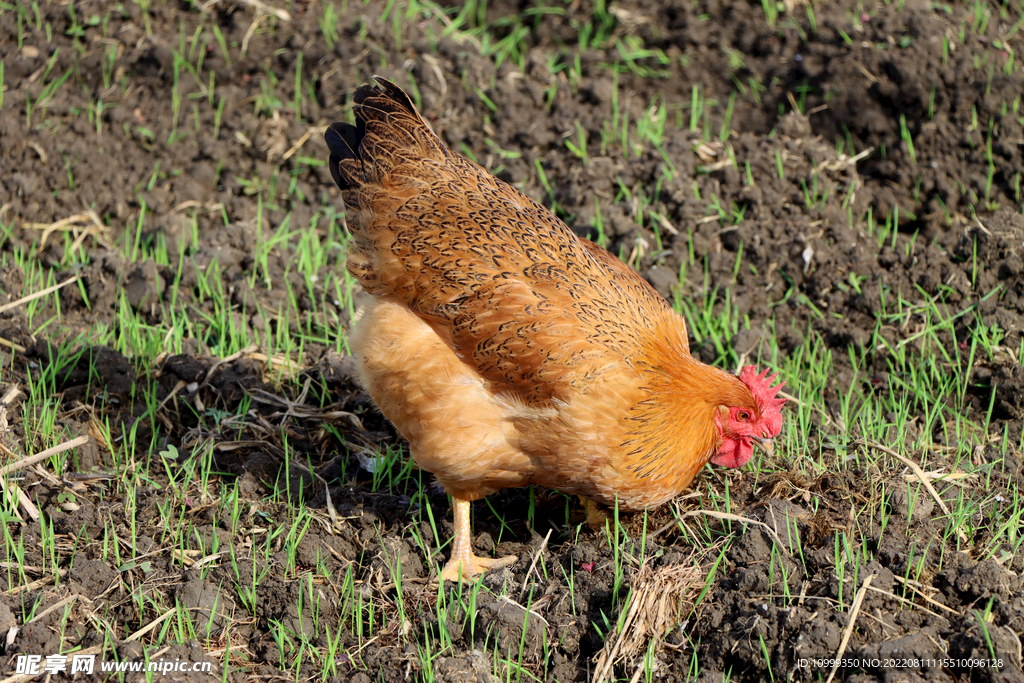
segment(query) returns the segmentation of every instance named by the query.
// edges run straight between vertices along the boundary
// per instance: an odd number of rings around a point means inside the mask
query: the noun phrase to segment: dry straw
[[[704,584],[705,578],[696,557],[691,557],[689,562],[652,569],[647,561],[642,564],[635,578],[633,591],[628,603],[626,617],[621,619],[617,633],[610,636],[596,658],[594,682],[601,683],[606,679],[616,663],[625,662],[632,665],[642,653],[647,650],[652,638],[658,647],[669,632],[680,624],[685,616],[693,610],[694,603]]]

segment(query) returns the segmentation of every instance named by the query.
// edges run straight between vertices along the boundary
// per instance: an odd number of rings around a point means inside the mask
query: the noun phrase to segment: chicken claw
[[[472,580],[492,569],[502,568],[513,564],[518,558],[514,556],[508,556],[500,558],[483,558],[475,555],[472,550],[470,523],[470,501],[452,497],[455,527],[455,533],[451,558],[441,572],[440,579],[449,581]]]

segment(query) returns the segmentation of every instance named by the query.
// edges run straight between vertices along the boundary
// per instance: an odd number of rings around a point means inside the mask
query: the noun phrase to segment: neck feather
[[[681,334],[656,334],[644,357],[637,361],[637,368],[647,379],[644,388],[649,396],[632,407],[630,419],[629,441],[625,444],[628,465],[635,474],[674,491],[668,497],[684,490],[722,443],[721,427],[716,420],[721,406],[743,406],[753,408],[753,398],[748,388],[736,376],[702,363],[691,356],[686,345],[684,328]]]

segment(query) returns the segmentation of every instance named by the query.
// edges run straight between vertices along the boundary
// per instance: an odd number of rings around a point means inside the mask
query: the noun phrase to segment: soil
[[[838,2],[796,9],[770,30],[761,3],[626,0],[612,7],[618,46],[579,52],[579,83],[548,67],[559,46],[572,45],[596,7],[584,0],[541,15],[523,40],[524,66],[481,55],[479,41],[440,30],[428,15],[395,25],[380,0],[341,14],[333,50],[321,34],[319,2],[295,2],[288,21],[267,18],[248,37],[256,12],[249,3],[222,1],[209,6],[232,59],[210,40],[203,68],[213,73],[222,113],[206,105],[206,83],[181,76],[181,126],[170,105],[180,38],[211,22],[195,5],[79,2],[39,4],[43,28],[0,9],[0,54],[4,63],[0,177],[1,254],[38,241],[38,228],[90,208],[108,228],[85,235],[86,257],[65,260],[70,241],[55,233],[37,251],[55,283],[77,274],[81,284],[60,290],[60,325],[31,328],[21,308],[0,313],[0,336],[26,350],[0,349],[5,386],[55,364],[61,429],[91,436],[62,477],[33,467],[21,483],[59,538],[103,539],[110,528],[141,551],[161,545],[157,520],[171,481],[159,461],[208,439],[215,469],[270,527],[290,525],[286,504],[266,502],[275,481],[311,510],[314,521],[295,556],[252,554],[253,536],[235,539],[207,496],[187,499],[196,557],[187,562],[158,552],[144,565],[123,567],[95,542],[60,567],[66,591],[20,586],[12,573],[0,602],[0,631],[18,625],[7,655],[102,645],[95,619],[141,627],[159,616],[145,603],[186,605],[209,629],[160,656],[222,665],[228,647],[236,680],[323,677],[314,663],[282,662],[269,625],[280,621],[297,634],[313,627],[303,577],[321,561],[332,577],[353,571],[368,599],[395,605],[388,567],[400,559],[406,609],[434,617],[406,625],[389,612],[380,636],[340,664],[337,681],[403,681],[424,667],[412,643],[437,634],[435,572],[409,530],[434,547],[452,532],[447,500],[438,488],[380,491],[348,443],[402,444],[354,381],[352,360],[328,345],[308,345],[295,382],[283,383],[254,352],[218,364],[210,325],[151,368],[111,349],[78,344],[75,332],[117,325],[121,296],[153,326],[167,325],[169,284],[181,277],[180,300],[198,318],[222,315],[199,282],[209,267],[220,268],[236,322],[256,340],[285,323],[250,312],[283,310],[286,293],[306,288],[284,247],[257,263],[254,247],[285,220],[304,227],[323,204],[342,205],[326,167],[300,163],[297,157],[327,158],[322,140],[309,129],[341,118],[349,93],[373,74],[417,85],[423,111],[443,139],[555,210],[578,232],[595,238],[598,210],[609,249],[628,258],[663,295],[730,301],[751,324],[730,339],[736,356],[791,352],[810,334],[820,335],[837,373],[823,409],[833,417],[850,383],[888,387],[889,348],[923,328],[920,316],[876,330],[886,300],[933,301],[947,315],[968,311],[939,336],[954,359],[972,351],[961,343],[981,328],[999,332],[994,356],[976,364],[968,390],[970,417],[1013,445],[1021,442],[1024,372],[1018,358],[1024,327],[1024,223],[1019,182],[1024,163],[1024,70],[1001,68],[1024,42],[995,4],[981,26],[971,5]],[[794,470],[766,479],[743,469],[728,476],[733,511],[764,525],[709,519],[710,529],[735,532],[722,556],[700,559],[715,576],[700,606],[656,654],[658,680],[758,681],[785,671],[790,681],[820,680],[828,670],[801,662],[835,657],[862,577],[875,573],[845,656],[882,663],[837,670],[839,680],[1023,681],[1020,634],[1024,633],[1024,557],[961,552],[928,501],[908,501],[898,475],[842,465],[846,476],[801,474]],[[495,681],[492,653],[523,649],[522,663],[537,680],[588,681],[605,640],[594,626],[615,615],[639,571],[628,566],[624,585],[614,586],[614,551],[597,531],[574,532],[582,509],[553,491],[506,490],[490,498],[509,526],[501,527],[484,501],[473,508],[478,546],[521,558],[510,570],[483,579],[489,589],[523,585],[540,618],[524,623],[523,608],[480,591],[475,624],[449,622],[452,646],[430,664],[434,681]],[[688,121],[696,87],[708,105],[700,126],[729,133],[725,143],[703,141],[701,132],[667,125],[661,143],[624,153],[602,150],[601,131],[613,105],[635,122],[665,108]],[[128,501],[109,481],[68,476],[117,469],[107,442],[130,431],[152,448],[135,459],[150,465],[153,484]],[[987,483],[994,495],[1024,486],[1020,453],[981,438],[976,463],[1004,460]],[[323,290],[303,294],[291,325],[320,330],[328,319],[347,327],[350,310]],[[690,542],[675,524],[647,540],[653,570],[688,562]],[[267,572],[251,605],[242,605],[229,564],[195,565],[211,548],[236,549],[241,575]],[[242,178],[271,178],[280,163],[299,191],[259,207]],[[29,567],[47,567],[39,524],[7,520]],[[268,115],[258,104],[269,74],[279,101],[294,102],[296,68],[315,97]],[[4,444],[18,454],[39,451],[15,399]],[[0,269],[0,305],[20,296],[26,266],[8,257]],[[212,427],[198,417],[208,409],[231,411],[254,396],[249,422]],[[166,245],[170,265],[126,260],[119,245]],[[887,492],[888,524],[852,519],[852,508]],[[42,609],[80,594],[64,633],[61,608],[28,625],[20,617],[33,604]],[[638,37],[651,53],[614,77],[609,68]],[[530,582],[530,563],[550,529],[545,561],[564,570]],[[527,4],[497,0],[485,4],[488,22],[522,11]],[[567,149],[579,124],[588,133],[588,164]],[[141,420],[151,402],[174,398],[161,421]],[[73,84],[46,98],[51,73],[72,73]],[[709,196],[744,220],[707,218]],[[280,435],[316,472],[285,462]],[[334,622],[345,617],[337,600],[326,600],[319,616]],[[121,658],[142,657],[140,642],[119,642]],[[867,366],[854,373],[850,347],[867,351]],[[644,533],[639,515],[624,518],[632,539]],[[679,286],[680,265],[692,254],[698,263]],[[695,348],[705,361],[722,360],[712,344]],[[672,518],[661,509],[647,523],[657,530]],[[422,511],[428,504],[439,524],[437,540]],[[1001,659],[998,670],[966,662]],[[201,240],[189,243],[192,215]],[[760,331],[774,317],[774,338]],[[39,321],[59,313],[48,303]],[[345,647],[362,644],[346,631]]]

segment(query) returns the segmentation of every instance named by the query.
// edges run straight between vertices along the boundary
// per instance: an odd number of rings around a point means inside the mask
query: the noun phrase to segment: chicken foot
[[[455,532],[451,558],[440,573],[441,580],[458,581],[463,579],[470,581],[492,569],[505,567],[514,563],[518,558],[514,556],[508,556],[500,558],[483,558],[475,555],[472,550],[472,541],[470,523],[470,501],[452,497],[453,505]]]

